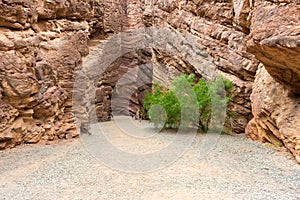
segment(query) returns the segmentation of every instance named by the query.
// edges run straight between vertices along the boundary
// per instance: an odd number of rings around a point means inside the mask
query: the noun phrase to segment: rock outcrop
[[[240,133],[244,132],[246,124],[252,118],[250,100],[250,96],[256,70],[259,63],[252,54],[248,53],[244,44],[247,40],[247,35],[250,29],[249,14],[251,7],[249,1],[171,1],[173,0],[162,1],[158,1],[152,5],[150,1],[145,1],[144,10],[144,22],[146,26],[155,26],[172,28],[182,32],[183,34],[187,33],[192,34],[198,39],[199,44],[204,45],[209,55],[213,58],[214,62],[218,69],[223,75],[234,82],[236,89],[232,96],[233,102],[230,106],[230,110],[236,112],[239,116],[235,119],[231,119],[231,127],[234,132]],[[171,62],[169,63],[164,62],[165,66],[172,65],[172,60],[165,58]]]
[[[247,136],[252,139],[263,142],[269,142],[278,145],[282,144],[288,148],[295,156],[297,161],[300,162],[300,114],[299,110],[300,102],[299,94],[300,74],[299,68],[300,64],[300,3],[296,1],[288,1],[273,3],[266,1],[257,1],[253,10],[251,24],[251,31],[247,45],[248,50],[258,58],[263,64],[257,72],[256,78],[253,87],[253,91],[251,95],[253,118],[248,125],[246,131]]]
[[[247,44],[248,51],[253,54],[262,62],[269,73],[276,81],[289,88],[290,92],[300,94],[300,1],[295,1],[294,3],[273,3],[266,1],[259,1],[255,3],[255,7],[252,12],[251,28],[250,39]],[[282,1],[286,2],[290,1]]]
[[[277,146],[285,145],[295,156],[297,161],[300,162],[300,119],[299,115],[300,111],[300,97],[294,94],[291,94],[290,90],[285,86],[276,81],[266,70],[262,64],[258,71],[253,87],[253,91],[251,95],[252,107],[254,118],[249,123],[246,130],[247,136],[252,139],[258,141],[271,143]]]
[[[87,40],[90,34],[90,29],[94,23],[92,19],[97,19],[97,9],[93,10],[93,1],[38,1],[19,0],[15,1],[0,1],[0,8],[1,12],[0,21],[0,93],[0,111],[1,115],[0,148],[8,147],[23,143],[36,143],[42,140],[52,140],[66,138],[70,138],[78,136],[74,122],[72,110],[72,93],[74,78],[74,72],[79,68],[82,61],[82,57],[88,54]]]

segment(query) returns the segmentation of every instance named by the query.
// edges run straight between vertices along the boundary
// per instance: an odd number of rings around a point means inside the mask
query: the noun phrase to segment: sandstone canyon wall
[[[97,2],[88,0],[68,1],[28,0],[12,0],[7,1],[1,0],[0,5],[1,16],[0,17],[0,75],[0,114],[1,118],[0,127],[0,148],[10,147],[23,143],[36,143],[42,140],[50,140],[66,138],[70,138],[78,136],[74,122],[72,110],[72,93],[74,78],[74,72],[79,68],[82,61],[82,57],[88,54],[88,49],[87,42],[93,31],[103,31],[103,12],[101,9],[105,7]]]
[[[230,105],[230,109],[238,114],[237,118],[230,121],[232,130],[237,133],[243,133],[248,122],[246,130],[248,137],[260,141],[284,144],[295,156],[300,163],[300,101],[299,97],[300,69],[300,3],[296,0],[274,0],[270,1],[254,0],[126,0],[113,1],[103,0],[0,0],[0,23],[0,149],[23,143],[35,143],[41,141],[77,137],[78,133],[74,124],[74,118],[72,110],[72,91],[75,78],[75,72],[81,69],[84,57],[98,45],[118,32],[144,27],[165,27],[186,34],[190,34],[197,38],[198,43],[204,47],[207,54],[212,58],[218,72],[234,82],[235,90],[232,96],[233,101]],[[106,120],[111,111],[110,104],[111,94],[119,79],[130,69],[137,65],[149,62],[163,63],[166,68],[156,68],[149,72],[136,72],[167,83],[171,77],[183,72],[188,73],[197,73],[196,69],[182,57],[178,57],[154,48],[127,53],[110,65],[97,84],[95,104],[98,120]],[[133,114],[139,107],[143,98],[143,91],[152,87],[148,85],[143,88],[139,88],[130,100],[131,104],[130,109]],[[122,90],[118,95],[122,98]]]
[[[249,137],[255,140],[277,144],[286,146],[294,155],[297,161],[300,162],[300,111],[299,113],[300,95],[299,87],[300,81],[300,1],[282,1],[278,2],[258,1],[252,11],[251,30],[247,44],[248,51],[256,56],[262,63],[259,70],[257,72],[251,96],[252,106],[252,110],[254,117],[247,126],[246,132]]]

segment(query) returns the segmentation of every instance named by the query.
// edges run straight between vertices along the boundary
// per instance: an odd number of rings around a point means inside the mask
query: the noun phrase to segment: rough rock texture
[[[208,53],[213,59],[218,69],[224,76],[233,81],[236,86],[236,90],[232,96],[234,102],[230,105],[230,109],[238,114],[237,119],[232,119],[231,124],[233,131],[239,133],[244,132],[245,126],[252,117],[249,97],[251,93],[251,89],[257,67],[259,62],[255,59],[253,55],[247,52],[245,45],[250,23],[248,17],[250,10],[250,5],[248,1],[170,1],[172,0],[162,1],[158,0],[152,4],[150,1],[145,1],[144,8],[144,22],[146,26],[156,26],[173,28],[185,34],[186,31],[198,38],[199,44],[204,45]],[[164,65],[172,65],[172,60],[165,57]]]
[[[97,84],[96,93],[95,100],[96,98],[96,115],[100,121],[107,121],[112,113],[112,111],[114,115],[134,115],[141,107],[143,99],[143,91],[147,89],[149,92],[151,88],[152,78],[152,71],[147,68],[137,67],[150,62],[151,57],[151,53],[147,50],[140,50],[140,51],[128,53],[122,56],[112,63],[105,71],[100,78]],[[147,84],[138,83],[143,80]]]
[[[173,28],[183,32],[187,31],[198,39],[198,43],[206,48],[207,53],[212,57],[220,72],[235,83],[236,89],[232,97],[234,100],[229,109],[239,114],[237,118],[231,120],[231,126],[233,131],[239,133],[244,132],[245,126],[252,117],[249,96],[250,96],[252,84],[258,63],[254,56],[246,52],[246,48],[244,44],[250,26],[249,19],[244,16],[250,13],[250,4],[246,2],[229,2],[207,1],[203,2],[185,1],[143,1],[131,0],[125,1],[115,2],[113,15],[117,18],[111,19],[114,23],[113,27],[120,27],[114,29],[124,31],[138,28],[144,26],[156,26]],[[98,84],[96,99],[96,108],[97,116],[102,120],[106,120],[111,111],[110,104],[111,92],[113,92],[118,80],[130,69],[132,69],[141,63],[141,58],[137,53],[127,54],[127,55],[116,61],[106,71]],[[154,65],[152,70],[153,80],[158,80],[165,84],[169,84],[172,79],[181,73],[193,73],[197,72],[196,67],[192,65],[182,58],[177,56],[168,54],[157,49],[153,49],[153,51],[147,54],[152,54],[152,62],[162,64],[163,68],[158,65]],[[131,75],[132,82],[123,87],[124,91],[118,89],[119,103],[120,107],[116,109],[116,114],[120,113],[123,114],[127,113],[128,102],[130,102],[130,113],[135,113],[140,107],[141,98],[137,98],[141,92],[134,93],[129,101],[125,94],[130,90],[130,84],[135,84],[137,79],[137,71]],[[125,44],[121,47],[126,49],[126,42],[130,41],[130,38],[124,38]],[[237,10],[235,16],[233,9]],[[100,43],[96,39],[95,44]],[[198,74],[200,78],[202,74]]]
[[[130,46],[131,38],[126,38],[122,36],[121,46],[115,46],[116,49],[121,48],[122,55],[113,62],[101,75],[97,84],[95,101],[96,107],[96,115],[100,121],[106,121],[111,117],[112,111],[114,115],[134,115],[139,110],[141,110],[141,106],[144,98],[143,91],[151,89],[151,82],[152,72],[146,69],[144,70],[138,66],[151,62],[150,61],[152,56],[150,49],[144,49],[134,52],[125,53]],[[129,31],[143,27],[142,18],[141,2],[138,0],[123,0],[118,2],[110,2],[113,6],[105,12],[110,10],[114,13],[105,13],[104,16],[107,16],[108,23],[114,23],[109,25],[110,29],[107,32],[113,31],[115,33]],[[148,80],[146,85],[141,85],[141,87],[137,87],[138,83],[137,82],[142,79]],[[94,44],[99,45],[99,40],[96,39]]]
[[[112,35],[121,31],[142,26],[142,17],[136,17],[141,11],[138,1],[122,1],[118,2],[91,0],[36,0],[32,1],[24,0],[4,1],[0,0],[0,10],[2,14],[0,18],[0,109],[1,114],[0,149],[23,143],[36,143],[43,140],[50,140],[77,137],[79,134],[75,127],[72,106],[72,94],[76,71],[80,70],[83,57],[87,55],[94,46],[104,41]],[[103,76],[99,81],[99,87],[96,91],[96,108],[99,119],[106,118],[110,112],[110,102],[111,92],[118,79],[129,69],[146,59],[143,52],[134,52],[121,58],[113,64],[107,76]],[[143,98],[137,91],[134,95],[140,100],[132,106],[136,111]],[[113,87],[104,81],[109,80]],[[116,82],[112,78],[116,76]],[[79,112],[87,112],[85,109]]]
[[[235,132],[243,132],[251,116],[251,107],[249,97],[252,91],[252,84],[259,63],[256,59],[263,63],[265,67],[274,79],[268,84],[261,83],[264,86],[259,86],[262,78],[256,77],[252,99],[254,119],[250,121],[247,130],[248,137],[261,141],[266,141],[279,144],[283,143],[296,157],[299,162],[299,147],[298,140],[300,123],[296,120],[300,118],[296,108],[299,103],[297,96],[299,92],[300,40],[299,36],[300,8],[299,1],[252,1],[244,0],[222,1],[187,1],[183,0],[175,1],[158,1],[152,3],[145,0],[144,17],[144,23],[148,26],[165,26],[176,29],[184,34],[186,30],[199,38],[199,43],[206,46],[208,53],[212,56],[217,67],[224,75],[235,83],[236,89],[233,97],[233,102],[230,109],[239,113],[238,119],[232,121],[232,127]],[[293,103],[285,103],[285,101],[274,101],[281,95],[280,91],[274,95],[274,86],[278,86],[278,90],[284,86],[285,100]],[[256,108],[257,104],[262,106]],[[258,86],[261,90],[257,91]],[[265,118],[257,116],[266,116]]]
[[[248,50],[258,58],[263,64],[257,73],[253,88],[253,92],[251,96],[252,106],[252,110],[254,117],[249,123],[247,127],[246,132],[249,138],[259,141],[272,143],[277,145],[283,143],[295,156],[297,161],[300,162],[300,111],[299,113],[300,100],[299,96],[300,72],[300,5],[299,1],[286,1],[282,4],[263,1],[259,1],[255,3],[255,7],[252,14],[250,39],[247,43]]]
[[[252,12],[251,28],[250,39],[247,44],[248,50],[258,58],[264,65],[267,70],[274,79],[289,88],[291,92],[300,94],[300,2],[295,0],[295,3],[285,4],[277,4],[264,1],[257,1]]]
[[[209,55],[216,66],[216,71],[234,82],[236,87],[232,97],[233,101],[230,105],[230,109],[238,114],[237,119],[231,119],[231,127],[234,132],[243,133],[248,122],[246,131],[248,136],[254,140],[283,144],[299,159],[299,111],[300,77],[300,5],[298,0],[274,0],[270,1],[256,0],[208,0],[204,1],[194,0],[121,0],[117,1],[99,0],[0,0],[0,82],[0,148],[4,148],[22,143],[34,143],[44,140],[53,140],[59,138],[69,138],[78,136],[74,123],[72,108],[72,92],[75,79],[75,72],[82,69],[82,63],[89,52],[117,33],[142,27],[165,27],[180,32],[184,35],[192,34],[205,51],[203,58]],[[112,96],[116,98],[117,106],[113,106],[117,114],[135,114],[141,107],[145,90],[151,90],[151,81],[158,80],[167,85],[179,73],[197,73],[201,78],[203,70],[187,61],[184,56],[173,55],[160,49],[153,48],[126,53],[111,63],[95,84],[95,99],[85,102],[87,107],[95,104],[98,120],[107,120],[112,111]],[[122,38],[121,47],[125,51],[132,38]],[[81,98],[85,98],[85,92],[92,88],[77,88]],[[148,68],[136,67],[147,63],[161,64]],[[147,84],[137,87],[140,78],[146,79]],[[86,115],[90,111],[83,108],[77,111]],[[193,47],[187,45],[187,51],[194,51]],[[122,87],[116,87],[124,80]],[[127,91],[134,91],[129,97]],[[256,68],[262,63],[259,72]],[[279,95],[283,100],[277,100]]]
[[[257,75],[253,87],[253,91],[251,95],[252,109],[254,117],[248,125],[246,131],[249,138],[263,142],[269,142],[278,145],[284,144],[295,156],[297,161],[300,162],[300,97],[294,94],[291,94],[290,90],[276,81],[270,75],[262,65],[257,72]]]
[[[59,138],[70,138],[78,136],[74,123],[72,111],[72,100],[71,100],[74,78],[74,73],[80,66],[81,58],[88,54],[87,42],[90,30],[94,23],[92,20],[98,18],[97,11],[92,9],[93,1],[41,1],[15,0],[13,1],[0,1],[0,8],[1,12],[0,21],[0,93],[0,111],[1,115],[0,148],[3,148],[23,143],[34,143],[44,140],[53,140]]]

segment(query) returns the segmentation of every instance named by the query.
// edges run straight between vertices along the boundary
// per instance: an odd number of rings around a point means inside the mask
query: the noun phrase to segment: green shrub
[[[231,100],[228,95],[232,91],[234,86],[233,83],[225,79],[221,76],[217,77],[216,82],[210,82],[203,79],[196,80],[195,74],[189,75],[182,75],[174,79],[170,88],[170,89],[158,83],[153,83],[153,90],[152,94],[146,93],[143,108],[143,112],[146,113],[151,122],[153,122],[155,126],[162,126],[165,128],[179,128],[179,126],[185,127],[192,126],[197,126],[200,132],[207,132],[209,126],[211,121],[212,113],[212,106],[214,106],[214,111],[213,116],[218,116],[214,118],[224,119],[226,117],[222,115],[224,109]],[[195,113],[196,109],[197,117],[191,113]],[[231,113],[227,112],[224,114],[227,115]]]

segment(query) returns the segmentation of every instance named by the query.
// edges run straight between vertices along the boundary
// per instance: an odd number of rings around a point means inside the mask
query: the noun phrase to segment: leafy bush
[[[210,82],[203,79],[197,80],[194,74],[190,75],[182,75],[174,79],[170,89],[158,83],[154,83],[152,94],[146,93],[143,108],[143,112],[147,114],[148,118],[157,126],[162,126],[165,128],[179,128],[179,126],[187,127],[190,126],[197,126],[200,132],[207,132],[209,126],[212,120],[212,116],[218,116],[214,118],[225,119],[221,117],[223,108],[226,107],[227,103],[231,101],[228,95],[233,89],[233,83],[225,79],[221,76],[217,77],[216,82]],[[193,115],[196,110],[197,116]],[[213,109],[214,113],[212,113],[212,105]],[[230,114],[229,112],[224,114]]]

